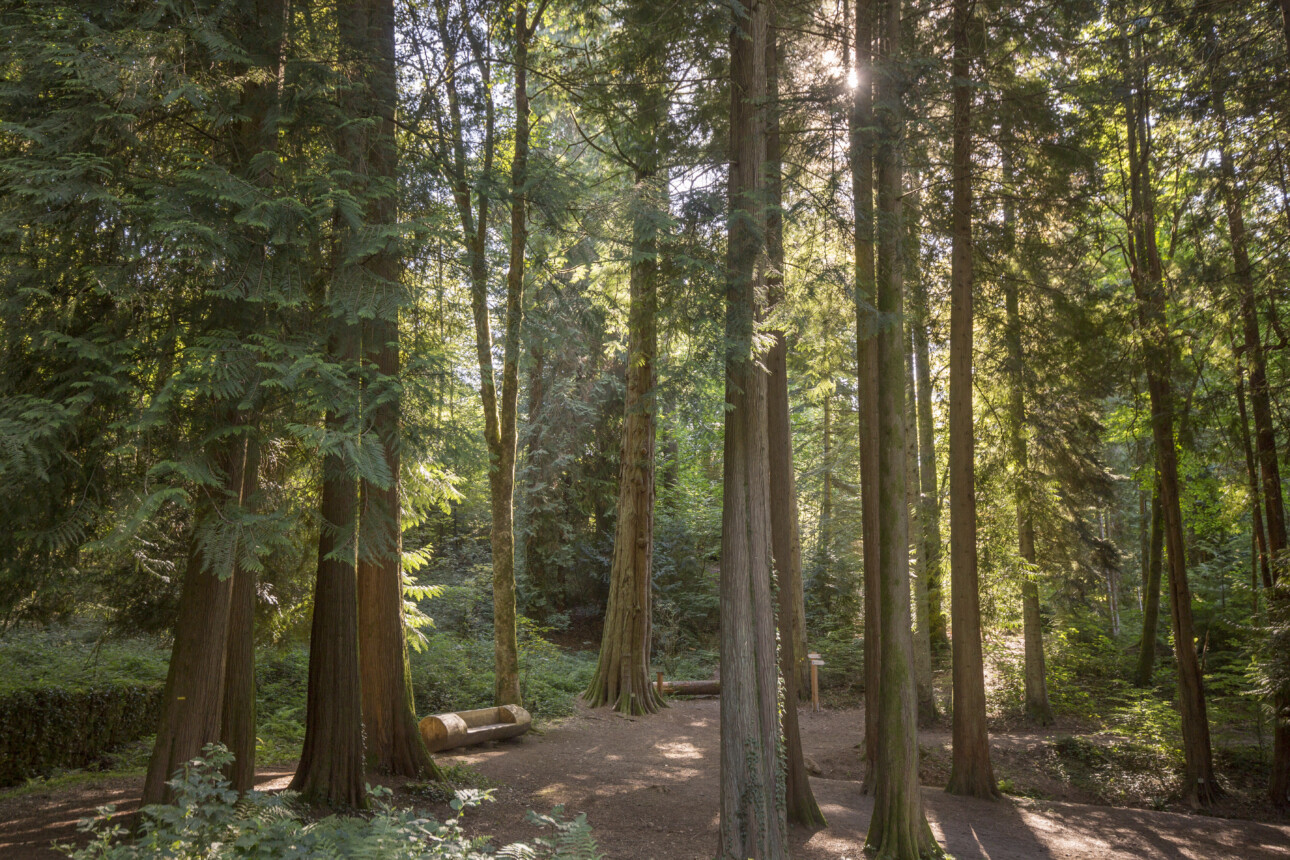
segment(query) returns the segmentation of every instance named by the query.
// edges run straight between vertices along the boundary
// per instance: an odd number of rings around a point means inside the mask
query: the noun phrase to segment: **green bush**
[[[165,680],[169,652],[152,639],[103,639],[101,630],[94,626],[51,627],[41,629],[12,631],[0,638],[0,696],[22,689],[49,687],[72,690],[122,686],[150,686]]]
[[[95,837],[86,847],[68,853],[76,860],[137,860],[141,858],[170,858],[174,860],[209,860],[232,857],[278,860],[311,857],[366,857],[387,860],[486,860],[495,856],[531,860],[598,860],[601,856],[583,815],[571,822],[561,821],[559,808],[550,816],[529,815],[532,822],[554,829],[554,837],[505,846],[495,854],[486,851],[486,840],[468,838],[462,833],[459,816],[441,824],[408,810],[394,808],[388,803],[389,789],[368,789],[373,813],[367,817],[334,815],[311,821],[289,793],[268,795],[253,791],[239,798],[221,772],[233,759],[223,746],[207,746],[205,759],[196,759],[181,769],[169,783],[175,791],[175,804],[146,807],[142,812],[142,836],[129,842],[126,831],[112,822],[113,808],[103,806],[100,818],[82,821],[81,828]],[[490,798],[487,792],[460,792],[451,804],[456,812]]]
[[[55,769],[82,767],[100,761],[108,751],[156,730],[162,691],[162,685],[119,684],[79,690],[50,687],[16,690],[0,697],[0,785],[11,785],[32,777],[45,775]]]

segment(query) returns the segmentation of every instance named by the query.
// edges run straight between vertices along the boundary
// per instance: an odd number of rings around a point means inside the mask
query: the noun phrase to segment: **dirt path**
[[[498,801],[468,814],[470,832],[494,834],[500,843],[534,837],[539,831],[524,821],[526,809],[545,811],[562,803],[570,815],[585,811],[606,856],[620,860],[700,860],[714,856],[717,821],[718,704],[713,698],[677,703],[657,716],[627,719],[602,711],[583,711],[546,733],[444,760],[469,764],[505,787],[498,790]],[[1009,798],[997,803],[958,798],[930,788],[924,790],[929,819],[940,844],[959,860],[1021,860],[1028,857],[1061,860],[1138,860],[1142,858],[1188,858],[1192,860],[1290,858],[1290,826],[1168,813]],[[793,831],[793,853],[795,860],[860,860],[872,802],[859,793],[861,725],[859,710],[801,714],[805,753],[820,773],[811,782],[830,827],[817,832]]]
[[[561,803],[569,816],[586,812],[602,850],[613,860],[705,860],[714,854],[717,827],[718,707],[715,698],[678,702],[657,716],[627,719],[605,711],[580,710],[567,721],[514,742],[491,744],[440,760],[444,764],[467,763],[501,786],[495,802],[467,813],[467,830],[477,834],[493,834],[497,845],[534,838],[540,832],[524,820],[527,809],[544,812]],[[1290,858],[1290,825],[1016,798],[993,803],[957,798],[927,787],[924,792],[931,826],[941,844],[959,860],[1137,860],[1141,858],[1187,858],[1191,860]],[[854,709],[801,714],[804,746],[815,772],[812,787],[831,826],[821,831],[794,830],[792,855],[797,860],[860,860],[872,802],[859,793],[862,714]],[[44,845],[75,836],[75,822],[106,802],[130,809],[140,789],[140,779],[120,779],[0,802],[0,859],[17,860],[58,857]],[[264,771],[257,780],[263,789],[285,787],[288,771]],[[996,741],[1002,753],[1011,745],[1037,743],[1037,738],[1013,739],[1004,734]]]

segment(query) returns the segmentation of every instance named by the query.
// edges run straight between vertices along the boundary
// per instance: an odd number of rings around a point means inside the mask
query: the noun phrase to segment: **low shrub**
[[[49,687],[16,690],[0,696],[0,786],[15,784],[32,777],[43,776],[56,769],[83,767],[98,762],[113,749],[155,731],[162,693],[162,685],[117,684],[80,689]]]
[[[196,759],[177,772],[170,783],[177,797],[173,805],[148,806],[142,812],[142,836],[130,842],[125,829],[113,823],[113,808],[102,807],[100,818],[83,821],[81,827],[95,837],[85,848],[67,852],[76,860],[138,860],[142,858],[169,858],[173,860],[210,860],[231,857],[277,860],[308,857],[369,857],[387,860],[484,860],[495,857],[535,860],[599,860],[601,856],[583,815],[570,822],[562,820],[559,807],[551,816],[529,815],[532,822],[553,829],[554,836],[506,846],[495,853],[486,851],[487,839],[465,837],[460,825],[460,811],[490,798],[487,792],[463,791],[451,801],[457,816],[441,824],[414,812],[390,806],[388,788],[369,789],[370,816],[333,815],[312,821],[290,793],[268,795],[253,791],[239,797],[221,772],[233,759],[223,746],[207,746],[204,759]]]

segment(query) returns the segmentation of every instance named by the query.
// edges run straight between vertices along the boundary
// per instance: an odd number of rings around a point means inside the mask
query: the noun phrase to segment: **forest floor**
[[[467,832],[492,835],[497,845],[534,838],[543,832],[525,819],[527,810],[546,812],[562,804],[567,818],[584,812],[606,857],[621,860],[697,860],[714,856],[717,828],[719,712],[716,698],[677,701],[657,715],[633,718],[579,708],[573,716],[515,741],[494,743],[439,758],[441,764],[467,765],[496,785],[496,801],[466,812]],[[941,845],[959,860],[1020,860],[1026,858],[1125,860],[1132,858],[1242,858],[1290,858],[1290,824],[1072,802],[1055,781],[1043,798],[1009,796],[996,803],[953,797],[939,790],[949,739],[944,730],[922,734],[924,795],[931,827]],[[812,786],[830,827],[816,831],[794,828],[791,855],[799,860],[860,860],[872,801],[860,793],[863,711],[837,708],[818,713],[802,710],[803,747],[813,773]],[[116,779],[0,801],[0,859],[52,858],[49,841],[75,839],[75,822],[107,802],[131,809],[142,785],[139,778]],[[1038,770],[1034,762],[1061,732],[997,732],[992,738],[996,769],[1004,779],[1040,794],[1022,774]],[[289,770],[263,771],[259,781],[262,789],[282,788],[289,780]],[[441,818],[447,811],[441,806],[429,811]]]

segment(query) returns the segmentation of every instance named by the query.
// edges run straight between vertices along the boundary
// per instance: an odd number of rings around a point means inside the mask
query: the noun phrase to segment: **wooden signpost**
[[[807,655],[810,662],[812,710],[816,712],[821,711],[819,700],[819,684],[818,673],[819,667],[825,665],[825,662],[818,653],[812,652]]]

